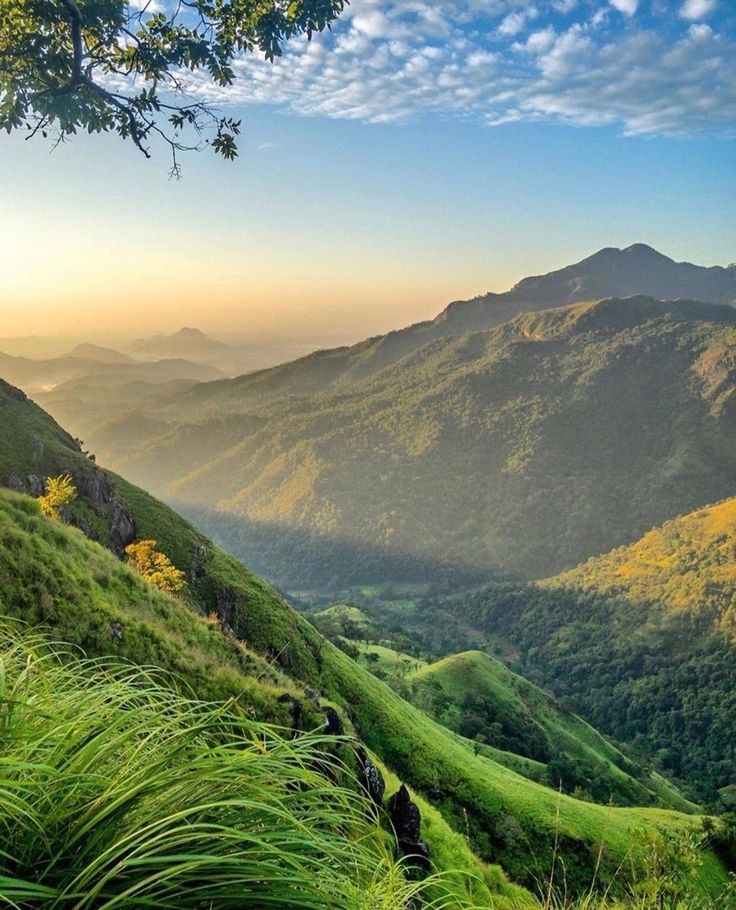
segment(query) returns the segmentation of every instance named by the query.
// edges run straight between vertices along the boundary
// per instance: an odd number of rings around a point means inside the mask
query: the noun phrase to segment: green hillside
[[[563,787],[567,792],[586,793],[587,797],[604,803],[611,799],[619,804],[641,805],[654,800],[678,809],[693,810],[672,785],[657,775],[650,774],[627,758],[588,724],[562,707],[549,695],[510,670],[498,660],[478,651],[454,655],[407,674],[404,678],[412,701],[441,723],[470,739],[529,759],[545,770],[543,780],[553,787]]]
[[[658,761],[666,772],[687,783],[703,799],[716,801],[719,789],[733,784],[736,779],[736,525],[736,499],[730,499],[662,525],[633,545],[617,549],[560,576],[525,587],[498,584],[425,613],[426,629],[437,626],[445,612],[451,613],[457,625],[444,646],[454,648],[463,642],[463,628],[484,629],[491,643],[499,636],[507,636],[518,648],[521,671],[568,698],[595,727],[635,746]]]
[[[530,779],[595,802],[628,806],[657,804],[686,811],[698,811],[669,781],[623,755],[620,750],[574,713],[564,708],[553,696],[513,672],[499,660],[479,650],[460,653],[432,662],[388,647],[379,630],[362,611],[354,607],[337,605],[309,616],[311,621],[343,650],[431,718],[473,743],[475,751]]]
[[[444,730],[336,649],[314,638],[320,649],[320,674],[308,680],[348,713],[360,738],[402,779],[433,800],[419,803],[436,840],[430,843],[438,863],[445,854],[458,855],[471,870],[475,860],[460,849],[442,816],[457,830],[467,832],[476,851],[488,861],[498,862],[512,877],[529,885],[549,871],[555,837],[563,844],[571,888],[582,888],[594,878],[599,843],[606,843],[607,859],[600,873],[602,882],[614,875],[622,857],[633,849],[636,863],[647,862],[644,845],[637,854],[635,845],[644,832],[663,827],[684,831],[699,826],[699,818],[659,809],[614,809],[573,799],[530,781],[476,752],[474,745]],[[12,570],[4,572],[0,600],[5,614],[40,625],[94,655],[117,655],[175,672],[201,696],[236,697],[252,716],[289,723],[281,695],[299,697],[291,683],[208,622],[191,614],[183,604],[154,592],[99,546],[86,540],[77,529],[65,528],[41,516],[35,503],[9,493],[0,493],[0,562]],[[720,868],[709,861],[705,868],[709,887],[718,887]]]
[[[303,693],[304,684],[276,669],[272,660],[248,647],[243,640],[224,634],[218,623],[197,615],[182,602],[157,592],[103,548],[87,540],[80,532],[43,517],[35,501],[0,490],[0,615],[43,629],[51,637],[92,656],[124,659],[172,675],[164,680],[179,685],[185,693],[206,699],[232,699],[247,716],[289,729],[296,723],[305,730],[318,730],[325,720],[322,714]],[[425,822],[423,832],[438,868],[454,871],[453,888],[458,902],[487,899],[489,892],[483,881],[488,874],[469,850],[464,839],[452,832],[438,811],[416,796]],[[503,896],[516,894],[500,872],[492,878],[503,909]],[[274,633],[278,636],[279,612],[289,609],[269,591]]]
[[[190,614],[185,604],[154,594],[112,556],[77,530],[42,518],[35,503],[11,493],[1,494],[0,564],[12,569],[3,573],[2,604],[5,613],[48,626],[52,633],[85,647],[91,655],[117,654],[175,671],[202,696],[236,695],[256,717],[281,718],[286,706],[298,701],[308,724],[310,698],[299,695],[307,683],[340,708],[343,718],[388,769],[416,790],[433,859],[441,869],[461,869],[455,888],[463,900],[488,901],[489,888],[507,901],[515,893],[500,873],[483,869],[468,849],[461,832],[484,861],[496,864],[518,882],[531,886],[547,877],[554,859],[554,843],[564,859],[570,889],[586,889],[598,873],[601,884],[619,874],[617,887],[625,887],[619,868],[624,857],[641,875],[648,863],[648,845],[655,830],[683,831],[699,829],[699,818],[660,809],[616,809],[571,798],[526,779],[476,751],[473,745],[438,725],[319,636],[264,583],[210,544],[167,507],[111,475],[105,475],[114,493],[113,500],[128,509],[141,535],[154,535],[192,582],[192,608],[206,618],[214,602],[217,623]],[[19,441],[24,434],[55,468],[97,478],[99,471],[39,409],[13,391],[5,389],[3,475],[23,479],[26,462]],[[715,893],[724,883],[722,866],[706,852],[696,890]],[[83,496],[76,508],[93,510],[96,501]],[[102,529],[110,515],[103,511],[98,517]],[[474,872],[481,880],[466,877],[461,870]]]
[[[199,412],[189,399],[173,401],[161,418],[180,423],[133,449],[117,443],[115,462],[130,478],[185,506],[209,510],[208,530],[278,584],[296,587],[316,583],[314,566],[337,586],[400,574],[402,558],[417,578],[427,579],[433,560],[437,576],[453,569],[477,575],[500,569],[538,578],[637,538],[653,525],[731,493],[736,487],[736,416],[732,362],[736,345],[736,310],[727,306],[630,298],[531,313],[485,332],[436,341],[342,393],[218,404],[217,397]],[[219,523],[216,509],[230,517]]]

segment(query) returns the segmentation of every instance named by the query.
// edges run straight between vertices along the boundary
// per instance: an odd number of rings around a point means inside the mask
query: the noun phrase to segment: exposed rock
[[[98,514],[104,514],[106,508],[114,499],[114,490],[106,475],[99,469],[84,470],[74,472],[73,479],[79,495],[88,501]]]
[[[28,474],[26,480],[26,488],[30,496],[37,498],[45,494],[45,484],[43,480],[35,474]]]
[[[305,697],[309,699],[319,706],[320,703],[321,696],[320,692],[308,686],[304,691]]]
[[[224,588],[217,591],[216,598],[216,612],[223,630],[229,632],[233,633],[237,612],[237,598],[235,592],[228,588]]]
[[[403,783],[399,790],[389,799],[388,809],[391,820],[398,839],[405,842],[415,843],[419,840],[421,824],[421,814],[419,808],[411,799],[408,789]]]
[[[78,529],[89,539],[95,541],[99,541],[99,536],[88,522],[81,517],[73,515],[67,508],[62,511],[62,518],[64,522]]]
[[[122,641],[124,636],[124,628],[121,622],[115,622],[111,624],[111,633],[113,638],[118,641]]]
[[[112,543],[118,552],[122,554],[126,547],[135,540],[137,531],[135,521],[131,513],[119,502],[115,502],[113,508],[109,535]]]
[[[206,576],[206,563],[208,556],[208,547],[204,544],[195,544],[193,550],[193,557],[190,572],[191,583],[194,584],[201,579]]]
[[[325,716],[324,730],[327,735],[336,736],[342,735],[344,731],[342,720],[336,710],[329,706],[322,709]]]
[[[24,482],[20,476],[16,474],[12,474],[8,479],[6,484],[9,489],[20,494],[26,492],[26,487]]]
[[[418,866],[427,871],[429,870],[431,865],[430,858],[430,851],[429,846],[424,840],[419,840],[413,844],[400,844],[403,855],[411,860]]]
[[[289,703],[291,707],[291,730],[297,735],[303,732],[303,707],[301,701],[288,693],[285,693],[277,700],[281,703]]]
[[[378,806],[382,805],[385,792],[385,782],[381,772],[372,761],[363,748],[359,748],[356,753],[357,761],[358,779],[360,783],[373,802]]]
[[[430,856],[428,845],[420,839],[421,825],[421,814],[417,805],[412,801],[407,788],[402,784],[400,788],[390,799],[388,803],[388,811],[396,836],[399,849],[402,855],[413,858],[417,864],[423,868],[428,868]]]

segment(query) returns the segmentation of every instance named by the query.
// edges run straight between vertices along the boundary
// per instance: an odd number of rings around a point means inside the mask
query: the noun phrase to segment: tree
[[[350,0],[144,0],[144,6],[121,0],[0,0],[0,127],[8,132],[25,127],[30,135],[54,133],[60,140],[83,129],[90,133],[113,132],[130,141],[149,158],[151,138],[158,135],[172,151],[174,172],[178,174],[177,152],[207,145],[228,160],[236,157],[240,122],[223,114],[192,90],[188,73],[203,70],[217,86],[229,86],[235,81],[234,59],[241,53],[259,53],[272,63],[290,38],[328,29]]]
[[[37,498],[44,515],[57,520],[61,519],[62,509],[76,498],[77,492],[70,475],[66,474],[53,478],[49,476],[46,480],[46,494]]]
[[[159,590],[172,595],[180,593],[186,589],[186,582],[184,573],[173,565],[165,554],[157,550],[158,541],[150,539],[146,539],[132,544],[126,547],[127,564],[137,571],[143,578]]]

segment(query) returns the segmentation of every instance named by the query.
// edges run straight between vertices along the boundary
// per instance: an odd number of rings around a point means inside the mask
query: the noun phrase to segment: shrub
[[[73,501],[77,495],[77,491],[69,474],[65,474],[57,477],[48,477],[46,481],[46,494],[37,498],[44,514],[52,519],[60,520],[63,508]]]

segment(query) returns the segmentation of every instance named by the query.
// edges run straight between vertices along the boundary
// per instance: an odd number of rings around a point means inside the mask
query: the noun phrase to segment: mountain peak
[[[192,327],[183,327],[169,337],[176,338],[182,338],[202,340],[210,340],[208,336],[200,330]]]
[[[670,258],[648,245],[643,243],[636,243],[621,250],[620,253],[627,255],[633,255],[644,258],[648,258],[668,261],[673,262]]]

